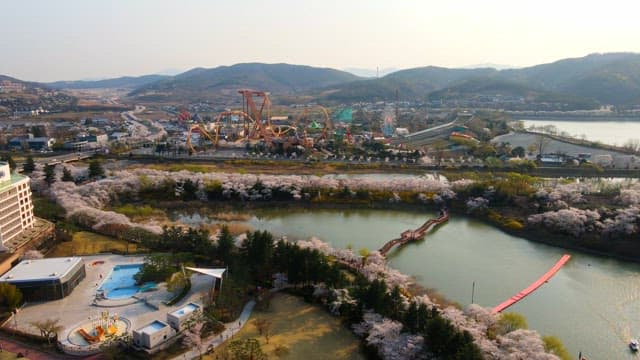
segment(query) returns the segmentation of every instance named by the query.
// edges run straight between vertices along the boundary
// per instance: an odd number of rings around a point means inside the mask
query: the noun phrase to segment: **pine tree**
[[[223,261],[226,266],[229,266],[233,256],[234,242],[233,236],[229,232],[228,226],[223,225],[218,239],[217,246],[217,251],[219,258]]]
[[[29,157],[28,155],[25,162],[23,165],[23,173],[28,174],[32,173],[35,170],[36,166],[33,158],[30,154]]]
[[[70,171],[65,167],[63,167],[61,181],[66,182],[74,182],[75,180]]]
[[[103,177],[105,174],[104,168],[102,166],[99,160],[94,159],[90,161],[89,168],[89,177],[92,178]]]
[[[50,186],[56,181],[55,174],[55,165],[51,165],[47,164],[44,168],[44,173],[45,177],[44,179],[48,186]]]

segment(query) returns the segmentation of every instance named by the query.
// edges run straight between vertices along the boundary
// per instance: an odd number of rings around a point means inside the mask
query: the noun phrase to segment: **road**
[[[140,119],[135,115],[143,112],[146,108],[140,105],[136,105],[134,110],[121,113],[121,117],[126,121],[132,124],[130,131],[130,139],[133,140],[156,141],[168,135],[163,126],[153,121],[149,121]],[[155,131],[152,131],[148,126],[143,123],[148,122]]]

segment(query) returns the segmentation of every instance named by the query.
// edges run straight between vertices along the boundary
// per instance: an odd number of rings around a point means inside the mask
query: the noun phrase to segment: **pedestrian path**
[[[251,299],[245,306],[238,319],[232,322],[225,323],[225,330],[221,333],[202,340],[202,353],[204,353],[209,346],[212,346],[214,349],[225,341],[232,338],[247,322],[255,305],[255,301]],[[171,360],[177,360],[194,359],[200,356],[198,349],[193,349],[174,358]]]

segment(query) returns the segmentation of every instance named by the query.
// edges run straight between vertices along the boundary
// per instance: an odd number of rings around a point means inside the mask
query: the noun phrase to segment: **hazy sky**
[[[47,81],[149,74],[171,69],[187,69],[195,67],[212,67],[243,62],[281,62],[338,68],[405,68],[429,65],[456,67],[482,63],[492,63],[525,66],[598,52],[625,51],[640,52],[640,5],[631,0],[587,1],[547,0],[525,1],[473,0],[467,1],[441,0],[340,0],[305,1],[301,0],[100,0],[1,0],[0,5],[0,73],[26,80]]]

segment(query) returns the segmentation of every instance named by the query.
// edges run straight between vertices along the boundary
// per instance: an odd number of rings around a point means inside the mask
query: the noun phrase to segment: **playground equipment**
[[[117,334],[119,317],[117,313],[110,317],[108,309],[104,311],[101,311],[100,315],[96,317],[91,317],[91,329],[89,332],[82,327],[77,330],[78,334],[89,343],[92,344],[102,341],[104,336],[112,336]]]

